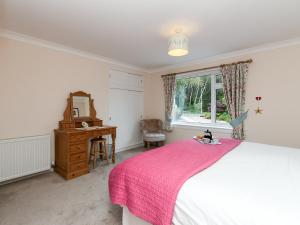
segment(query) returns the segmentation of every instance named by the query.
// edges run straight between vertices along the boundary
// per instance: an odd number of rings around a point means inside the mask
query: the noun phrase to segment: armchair
[[[143,137],[145,145],[145,147],[150,148],[150,144],[153,143],[157,143],[157,145],[161,144],[163,145],[166,139],[166,135],[163,132],[163,128],[162,130],[163,125],[162,121],[158,119],[144,119],[146,120],[141,120],[140,125],[141,129],[143,133]]]

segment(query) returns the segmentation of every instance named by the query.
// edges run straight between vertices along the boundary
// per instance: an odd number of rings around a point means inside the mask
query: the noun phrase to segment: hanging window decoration
[[[256,110],[255,108],[255,113],[258,114],[262,114],[262,110],[263,111],[260,107],[260,102],[262,98],[261,96],[256,96],[257,106]]]

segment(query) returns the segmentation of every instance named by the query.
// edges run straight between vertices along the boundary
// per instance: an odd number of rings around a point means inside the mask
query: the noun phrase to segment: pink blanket
[[[229,139],[221,139],[221,145],[207,145],[201,144],[194,140],[188,140],[176,142],[138,155],[125,161],[114,168],[111,172],[109,178],[109,192],[112,203],[128,207],[129,211],[136,216],[155,225],[170,225],[172,220],[174,208],[178,192],[185,181],[195,174],[205,169],[213,164],[225,154],[240,144],[240,141]]]

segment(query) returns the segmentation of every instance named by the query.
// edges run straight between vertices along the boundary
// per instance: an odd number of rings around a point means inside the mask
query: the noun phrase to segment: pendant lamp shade
[[[187,55],[189,51],[188,50],[188,37],[181,33],[177,33],[169,39],[169,45],[168,54],[171,56],[182,56]]]

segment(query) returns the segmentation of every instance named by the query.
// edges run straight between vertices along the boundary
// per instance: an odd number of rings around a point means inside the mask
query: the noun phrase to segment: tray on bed
[[[194,136],[193,139],[202,144],[218,145],[222,144],[223,143],[219,142],[219,139],[213,138],[213,140],[209,143],[205,142],[201,137],[201,139],[196,136]]]

